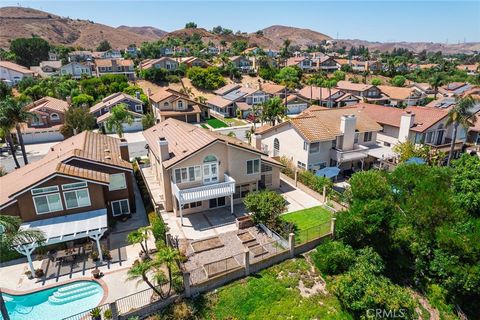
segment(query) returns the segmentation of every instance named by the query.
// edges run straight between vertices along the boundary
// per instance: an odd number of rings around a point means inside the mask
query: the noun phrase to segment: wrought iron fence
[[[284,240],[275,239],[268,242],[254,246],[249,248],[250,254],[250,263],[258,262],[269,258],[283,252],[284,252],[290,249],[286,245]]]
[[[324,236],[330,233],[331,231],[331,221],[330,221],[311,227],[307,229],[301,230],[295,232],[295,244],[303,244],[314,240]]]
[[[66,318],[63,318],[63,320],[91,320],[95,319],[95,314],[97,310],[99,311],[99,315],[104,318],[107,319],[105,315],[106,312],[113,312],[113,310],[111,310],[110,304],[103,304],[103,305],[83,311],[77,314],[70,316]]]
[[[203,266],[193,269],[187,271],[190,273],[190,285],[193,285],[201,283],[209,279],[210,278],[228,274],[230,272],[236,270],[245,266],[244,253],[239,253],[216,261],[205,264]]]

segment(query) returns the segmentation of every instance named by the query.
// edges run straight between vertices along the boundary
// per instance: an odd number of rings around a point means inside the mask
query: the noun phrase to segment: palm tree
[[[7,142],[9,146],[13,159],[14,160],[16,169],[20,168],[20,165],[16,156],[16,152],[12,137],[11,136],[11,130],[13,129],[14,125],[9,118],[5,117],[0,114],[0,137],[3,137]]]
[[[167,293],[167,297],[169,295],[171,290],[172,284],[172,268],[176,262],[176,261],[181,259],[181,255],[179,251],[171,247],[163,247],[158,253],[155,257],[155,259],[158,263],[162,265],[166,265],[168,272],[169,288]]]
[[[281,54],[283,58],[288,58],[289,53],[288,51],[291,44],[291,40],[287,39],[286,38],[283,42],[283,48]]]
[[[156,119],[152,112],[147,112],[142,118],[142,122],[143,130],[145,130],[155,125],[156,121]]]
[[[448,156],[447,165],[450,165],[454,150],[456,139],[458,127],[461,126],[466,130],[470,127],[474,125],[476,118],[472,115],[474,115],[473,108],[476,102],[471,96],[466,96],[457,98],[456,105],[449,111],[448,116],[446,123],[446,127],[452,123],[453,127],[452,139],[450,145],[450,150]]]
[[[247,140],[249,144],[251,144],[252,138],[253,134],[254,136],[255,130],[255,126],[252,126],[249,130],[245,131],[245,135]]]
[[[128,110],[126,105],[122,103],[115,106],[110,111],[111,115],[107,120],[105,124],[108,131],[115,131],[121,139],[124,132],[123,124],[131,125],[133,122],[133,117]]]
[[[329,100],[328,107],[331,108],[332,108],[332,103],[333,105],[332,98],[332,94],[331,89],[337,85],[337,81],[333,79],[332,80],[324,81],[324,85],[329,91]]]
[[[149,238],[148,232],[150,229],[150,227],[140,227],[140,228],[131,232],[127,235],[127,242],[132,245],[136,244],[140,244],[142,250],[147,258],[149,257],[148,250],[148,246],[147,242]]]
[[[19,230],[20,226],[22,222],[20,218],[16,216],[0,215],[0,242],[3,247],[12,247],[34,242],[41,243],[44,239],[44,234],[42,231],[33,229]]]
[[[274,97],[264,102],[262,110],[262,116],[264,120],[270,122],[273,127],[276,123],[278,121],[286,115],[287,108],[286,104],[283,104],[281,99],[278,97]]]
[[[31,118],[35,116],[26,110],[27,101],[19,100],[12,97],[8,97],[0,102],[0,114],[10,119],[14,124],[17,133],[18,141],[21,147],[22,154],[24,161],[25,165],[28,164],[28,161],[22,134],[21,129],[21,124],[27,122]]]
[[[435,101],[437,99],[438,89],[441,86],[445,84],[445,79],[442,73],[437,72],[427,81],[434,90],[434,97]]]

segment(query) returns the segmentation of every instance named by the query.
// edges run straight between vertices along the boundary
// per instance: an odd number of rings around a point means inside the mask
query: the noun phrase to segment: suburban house
[[[439,98],[437,100],[433,100],[426,105],[426,107],[431,107],[443,109],[449,109],[454,106],[456,105],[456,97],[444,97],[440,95],[439,94]]]
[[[218,95],[207,100],[207,105],[211,112],[221,117],[235,117],[238,108],[242,113],[242,117],[248,116],[252,111],[252,106],[261,104],[268,99],[268,94],[261,90],[245,86],[244,87],[234,84],[229,84],[215,91]]]
[[[158,91],[149,97],[152,107],[153,113],[159,122],[165,121],[166,119],[171,118],[191,123],[200,123],[202,111],[206,112],[207,108],[204,106],[191,99],[186,95],[169,88],[162,88]],[[206,116],[205,112],[203,116]]]
[[[459,70],[467,72],[467,75],[475,75],[479,74],[480,66],[479,62],[475,64],[463,65],[458,65],[457,68]]]
[[[162,58],[155,59],[151,59],[143,60],[140,65],[139,68],[142,70],[146,70],[152,68],[162,68],[168,70],[173,70],[171,71],[177,70],[179,66],[179,62],[173,58],[165,57],[160,57]]]
[[[90,108],[90,113],[96,117],[97,123],[101,128],[104,123],[111,115],[110,110],[115,106],[121,104],[125,104],[128,110],[133,118],[133,124],[128,124],[126,123],[122,126],[125,132],[135,131],[139,131],[143,129],[141,121],[143,114],[143,103],[140,99],[140,95],[138,92],[136,97],[133,97],[127,94],[119,92],[106,97],[96,104]]]
[[[288,58],[286,62],[286,66],[296,66],[298,67],[305,72],[308,72],[314,70],[314,64],[313,60],[308,57],[298,56],[300,57],[294,57]]]
[[[125,48],[125,53],[133,57],[137,57],[137,56],[140,51],[136,46],[127,46],[129,47]]]
[[[316,70],[320,70],[328,72],[333,72],[337,70],[339,70],[340,67],[338,63],[331,57],[327,55],[323,54],[319,53],[321,54],[314,55],[312,59],[313,61],[313,66]]]
[[[341,80],[343,81],[338,81],[337,85],[337,89],[347,93],[350,93],[368,102],[374,102],[382,104],[386,103],[388,101],[388,97],[384,95],[378,87],[374,85],[369,84],[355,83],[349,81]]]
[[[321,106],[332,107],[342,107],[352,105],[358,103],[360,100],[360,98],[354,95],[335,88],[327,88],[312,86],[304,86],[298,93],[299,96],[306,100],[311,101]]]
[[[269,98],[277,96],[277,97],[284,98],[286,93],[286,88],[285,86],[273,83],[260,83],[260,89],[264,92],[269,95]]]
[[[213,55],[218,55],[220,51],[217,47],[211,46],[208,47],[203,49],[199,52]]]
[[[467,142],[472,144],[476,146],[480,146],[480,112],[478,112],[473,116],[477,118],[476,119],[474,126],[469,128],[468,133]],[[480,149],[478,154],[480,155]]]
[[[102,51],[96,51],[92,53],[93,58],[96,59],[118,59],[122,58],[122,55],[120,51],[111,49],[112,50]]]
[[[447,97],[453,96],[457,96],[471,89],[472,87],[470,84],[462,82],[453,82],[439,88],[439,93],[443,94],[445,96],[449,96]]]
[[[383,64],[379,61],[365,61],[353,59],[343,59],[337,58],[336,61],[339,65],[347,65],[351,66],[352,70],[356,72],[367,72],[365,71],[376,73],[374,72],[379,72],[383,69]]]
[[[410,106],[404,109],[379,105],[360,103],[356,107],[383,127],[377,135],[377,141],[381,144],[389,147],[408,140],[416,144],[425,144],[437,150],[448,152],[453,134],[453,125],[446,125],[448,114],[448,110],[429,107]],[[459,126],[457,134],[457,140],[453,150],[457,153],[461,151],[467,135],[463,128]]]
[[[184,64],[189,68],[194,66],[198,67],[202,67],[205,68],[210,66],[210,63],[200,58],[191,56],[189,57],[178,57],[177,60],[179,63],[183,63]]]
[[[39,65],[40,66],[33,66],[29,68],[41,77],[45,78],[50,77],[56,75],[58,75],[61,67],[62,67],[62,62],[60,61],[53,61],[50,60],[46,61],[41,61]]]
[[[95,61],[97,76],[100,76],[110,74],[119,74],[124,75],[130,80],[135,80],[135,75],[134,64],[132,60],[128,59],[100,59]]]
[[[286,99],[282,99],[284,100],[284,105],[286,101],[287,112],[287,115],[294,115],[299,114],[305,110],[309,107],[309,102],[296,94],[289,94]]]
[[[21,229],[37,229],[43,231],[45,235],[44,245],[48,245],[87,238],[95,239],[102,260],[102,253],[99,240],[108,228],[108,222],[116,217],[127,216],[136,211],[134,189],[133,165],[129,162],[128,144],[118,139],[89,131],[85,131],[51,147],[48,153],[41,159],[20,168],[0,178],[0,215],[18,216],[22,221]],[[32,243],[16,247],[18,251],[27,256],[31,271],[34,273],[31,256],[38,244]]]
[[[180,216],[221,207],[229,206],[232,213],[234,209],[233,204],[239,202],[250,192],[265,188],[278,189],[280,184],[279,176],[282,165],[250,145],[235,138],[215,133],[187,123],[173,119],[168,119],[143,132],[148,144],[151,174],[155,188],[159,194],[157,197],[166,211],[173,211],[175,215]]]
[[[78,62],[93,61],[93,55],[91,51],[73,51],[69,53],[68,54],[68,58],[69,62]]]
[[[92,75],[92,71],[91,62],[82,63],[80,62],[71,62],[63,66],[61,66],[59,73],[62,76],[69,75],[74,79],[81,79],[83,75],[84,76],[90,76]]]
[[[0,61],[0,80],[6,83],[11,86],[19,83],[23,78],[28,77],[33,77],[34,71],[30,70],[27,68],[12,62],[6,61]]]
[[[243,56],[232,56],[234,57],[229,57],[229,61],[233,63],[234,66],[242,72],[247,73],[253,71],[253,68],[252,63],[247,57]]]
[[[412,106],[421,104],[424,100],[426,96],[422,93],[414,88],[402,87],[398,87],[383,85],[379,85],[378,87],[381,91],[383,93],[390,98],[386,105],[395,106]]]
[[[435,91],[429,83],[414,83],[412,87],[414,89],[425,95],[432,95],[432,97],[435,93]]]
[[[315,171],[330,166],[335,166],[343,170],[355,168],[362,169],[365,161],[369,156],[368,152],[370,148],[375,146],[376,136],[381,127],[372,119],[354,107],[336,108],[335,109],[312,106],[300,116],[290,119],[275,126],[265,126],[257,129],[251,143],[269,155],[275,157],[282,156],[287,158],[295,166],[301,169]]]
[[[22,123],[21,126],[22,137],[25,144],[59,141],[63,140],[64,138],[60,131],[61,126],[64,124],[65,117],[65,113],[68,109],[70,104],[66,101],[47,96],[36,101],[26,106],[26,109],[31,115],[26,123]]]

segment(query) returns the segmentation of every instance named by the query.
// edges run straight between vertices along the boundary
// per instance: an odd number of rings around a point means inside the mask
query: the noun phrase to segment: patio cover
[[[397,155],[396,154],[392,149],[392,148],[385,146],[375,145],[377,146],[373,146],[368,149],[367,154],[377,159],[388,159],[393,158]]]
[[[365,152],[355,151],[353,152],[347,152],[342,154],[341,163],[350,161],[361,160],[367,157],[368,156]]]
[[[316,172],[316,176],[331,178],[335,177],[340,173],[340,169],[337,167],[326,167]]]

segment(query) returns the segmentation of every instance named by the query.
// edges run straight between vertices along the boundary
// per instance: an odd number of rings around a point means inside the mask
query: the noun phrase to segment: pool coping
[[[22,291],[15,290],[6,288],[0,288],[1,292],[6,294],[18,296],[21,295],[25,295],[34,293],[60,286],[68,284],[73,282],[84,281],[94,281],[98,283],[102,287],[103,291],[103,295],[101,300],[97,306],[103,305],[107,299],[109,292],[107,284],[101,279],[96,279],[93,277],[80,277],[78,278],[66,280],[60,283],[57,283],[46,285],[41,288],[33,289]]]

